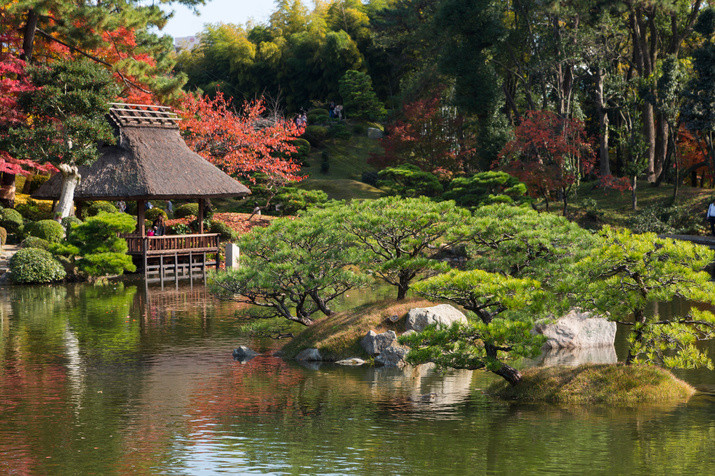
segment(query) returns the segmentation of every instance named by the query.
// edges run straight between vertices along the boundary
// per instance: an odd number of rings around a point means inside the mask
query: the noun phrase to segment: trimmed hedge
[[[25,226],[24,231],[25,235],[39,238],[55,243],[59,242],[64,238],[65,230],[61,224],[53,220],[43,220],[31,223]]]
[[[29,236],[23,240],[20,245],[21,248],[35,248],[48,250],[51,245],[50,241],[34,236]]]
[[[209,228],[211,233],[219,233],[221,241],[229,241],[234,242],[237,238],[235,232],[227,225],[225,223],[215,220],[211,220]]]
[[[4,209],[0,210],[0,226],[4,227],[8,233],[13,234],[18,233],[22,229],[23,223],[23,218],[21,214],[17,211],[9,208]]]
[[[164,219],[168,219],[168,215],[167,214],[163,209],[156,207],[153,208],[145,212],[145,218],[153,223],[160,215],[163,215]],[[198,209],[198,204],[197,207]]]
[[[60,263],[46,250],[35,248],[23,248],[13,255],[9,262],[10,278],[13,282],[19,284],[49,283],[62,280],[66,276],[66,272]]]
[[[52,219],[53,215],[51,204],[47,202],[39,202],[29,198],[25,203],[18,204],[15,208],[24,218],[26,220],[33,221],[37,221],[49,219]]]
[[[192,215],[194,216],[198,216],[198,210],[199,208],[198,203],[189,203],[178,206],[180,207],[175,208],[174,213],[174,218],[184,218]]]
[[[107,201],[95,201],[84,211],[83,216],[84,218],[96,216],[101,212],[114,213],[119,212],[115,205]]]
[[[80,219],[75,216],[67,216],[67,217],[61,219],[61,225],[63,226],[66,235],[70,233],[71,228],[76,225],[83,223]]]
[[[309,141],[312,146],[317,147],[321,145],[328,135],[328,127],[324,126],[314,125],[308,125],[305,129],[305,131],[302,136],[305,139]]]

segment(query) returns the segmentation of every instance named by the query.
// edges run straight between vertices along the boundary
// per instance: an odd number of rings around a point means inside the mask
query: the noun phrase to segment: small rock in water
[[[234,349],[232,353],[234,360],[244,362],[244,363],[251,359],[259,354],[249,348],[245,346],[239,346],[238,348]]]
[[[359,358],[353,357],[355,358],[351,358],[337,361],[338,362],[334,362],[339,365],[350,366],[360,366],[365,364],[365,361]]]
[[[430,393],[416,396],[417,397],[410,397],[410,400],[415,402],[426,403],[430,403],[435,402],[437,398],[437,394],[433,392]]]

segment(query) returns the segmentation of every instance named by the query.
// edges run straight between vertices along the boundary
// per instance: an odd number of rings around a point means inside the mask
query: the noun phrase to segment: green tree
[[[694,77],[687,85],[684,92],[684,104],[682,112],[683,120],[688,129],[703,140],[707,146],[708,150],[709,165],[711,173],[715,173],[715,8],[710,7],[701,13],[697,23],[694,29],[704,38],[704,43],[693,52],[693,67]]]
[[[435,203],[424,197],[405,199],[397,197],[387,197],[375,200],[356,201],[339,208],[335,220],[362,249],[361,265],[367,272],[392,285],[397,287],[397,300],[404,299],[412,283],[416,279],[436,270],[446,270],[446,264],[430,258],[433,248],[441,244],[449,245],[460,241],[461,237],[453,232],[469,219],[469,212],[455,206],[454,202],[448,201]]]
[[[22,123],[11,127],[1,146],[17,158],[52,164],[59,168],[63,175],[62,193],[54,211],[56,218],[64,218],[72,213],[74,190],[80,178],[77,166],[92,164],[98,157],[98,142],[113,143],[115,139],[110,126],[105,118],[111,101],[115,98],[118,91],[113,79],[103,67],[86,60],[59,60],[51,66],[33,66],[28,70],[33,82],[40,90],[21,94],[18,101],[20,108],[32,119],[32,123]]]
[[[661,318],[656,311],[650,316],[646,311],[650,305],[679,298],[715,304],[715,284],[704,268],[714,260],[715,252],[703,246],[685,242],[658,238],[654,233],[635,234],[627,230],[619,231],[607,227],[601,232],[602,244],[593,247],[590,253],[577,264],[573,280],[570,284],[572,292],[581,306],[593,309],[630,328],[628,339],[629,351],[626,364],[644,362],[672,367],[693,368],[703,366],[713,369],[710,358],[695,346],[698,340],[715,338],[715,315],[708,311],[701,311],[693,306],[688,314],[669,321]]]
[[[514,385],[521,380],[520,372],[502,361],[505,356],[533,357],[539,352],[544,340],[543,336],[532,335],[531,331],[535,320],[543,310],[543,293],[539,282],[528,278],[520,279],[480,270],[463,271],[453,270],[448,273],[440,275],[418,283],[414,286],[415,291],[431,299],[446,300],[464,307],[478,319],[466,325],[455,325],[448,329],[432,328],[400,340],[412,348],[406,359],[412,363],[433,362],[443,367],[470,369],[486,368]]]
[[[498,203],[520,203],[526,200],[526,185],[505,172],[495,171],[478,172],[470,177],[457,177],[449,183],[442,198],[452,200],[459,206],[473,208],[477,208],[483,205]]]
[[[383,106],[378,99],[373,89],[371,77],[365,73],[353,70],[348,70],[339,81],[339,91],[344,101],[344,105],[347,117],[365,120],[372,120],[381,121],[385,116],[386,112]]]
[[[285,219],[273,221],[268,227],[256,229],[241,238],[239,243],[242,253],[241,269],[212,275],[210,282],[210,291],[222,298],[229,299],[271,309],[272,314],[308,326],[314,322],[312,315],[319,311],[328,316],[333,313],[329,306],[333,300],[363,282],[363,278],[347,266],[357,263],[357,253],[351,242],[336,224],[332,213],[320,209],[305,214],[295,220]]]

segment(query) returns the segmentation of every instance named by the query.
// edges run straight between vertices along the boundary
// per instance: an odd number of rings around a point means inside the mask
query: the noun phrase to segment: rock
[[[375,363],[388,367],[403,367],[406,363],[404,359],[410,349],[401,346],[391,345],[382,351],[375,359]]]
[[[413,330],[420,332],[429,325],[438,324],[439,326],[448,327],[457,322],[467,324],[468,320],[464,314],[452,306],[447,304],[439,305],[427,308],[414,308],[409,311],[407,317],[406,330]]]
[[[413,328],[402,333],[401,336],[407,336],[418,333]]]
[[[566,349],[610,346],[614,345],[617,324],[601,317],[592,317],[591,312],[583,312],[572,309],[569,313],[554,322],[548,321],[537,322],[531,333],[543,334],[548,339],[543,348],[557,349],[562,348]]]
[[[410,400],[414,402],[421,403],[432,403],[436,401],[438,397],[437,393],[432,392],[432,393],[425,394],[416,396],[410,396],[409,399]]]
[[[295,360],[299,361],[314,362],[319,362],[323,360],[318,349],[314,348],[308,348],[310,349],[305,349],[296,355]]]
[[[367,137],[371,139],[378,139],[382,138],[384,134],[382,130],[381,130],[377,128],[369,127],[367,129]]]
[[[233,350],[232,354],[234,360],[244,363],[248,361],[253,358],[259,354],[249,348],[245,346],[240,346]]]
[[[614,346],[606,346],[585,348],[561,349],[545,349],[537,361],[537,364],[544,367],[563,366],[577,366],[585,364],[613,364],[617,363],[617,355]]]
[[[347,359],[346,359],[335,362],[336,364],[346,366],[360,366],[365,364],[365,361],[359,358],[355,357]]]
[[[389,331],[379,334],[372,330],[371,330],[361,339],[360,343],[362,347],[368,355],[374,356],[380,354],[383,350],[391,345],[395,341],[397,337],[394,331]]]

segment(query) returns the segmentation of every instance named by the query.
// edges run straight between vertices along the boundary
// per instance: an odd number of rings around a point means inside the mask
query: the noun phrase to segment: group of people
[[[303,128],[307,126],[307,114],[304,112],[295,117],[295,123],[298,128]]]
[[[329,117],[332,119],[337,119],[342,120],[343,118],[343,105],[336,105],[334,101],[331,101],[329,105]]]
[[[164,215],[160,214],[153,222],[151,227],[146,232],[147,236],[161,236],[165,234],[166,230]],[[119,212],[124,213],[128,210],[125,201],[120,200],[116,202],[116,206]],[[166,210],[168,214],[173,214],[173,205],[171,201],[167,201],[166,206]],[[154,205],[148,200],[145,205],[145,209],[150,210],[154,208]]]

